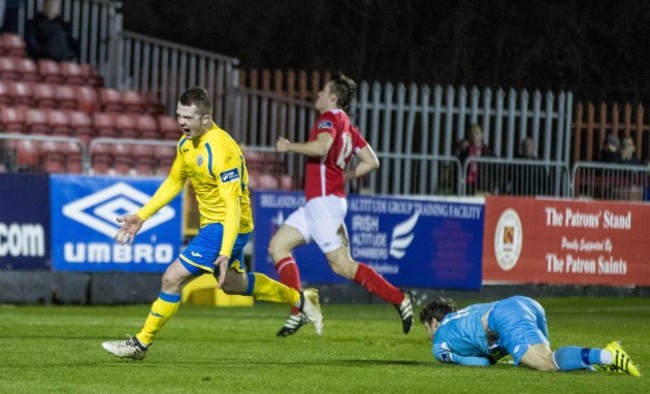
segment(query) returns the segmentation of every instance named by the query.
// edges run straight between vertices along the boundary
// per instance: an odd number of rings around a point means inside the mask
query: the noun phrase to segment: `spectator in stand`
[[[636,148],[632,137],[628,136],[623,138],[621,150],[620,154],[621,158],[621,163],[628,164],[637,165],[641,164],[640,160],[635,156]]]
[[[35,15],[34,19],[28,24],[26,31],[26,42],[28,51],[31,57],[35,59],[47,58],[57,61],[76,61],[77,55],[75,48],[76,44],[73,40],[70,33],[70,26],[64,22],[61,16],[61,0],[45,0],[43,4],[43,10]]]
[[[505,190],[506,194],[517,195],[544,195],[548,190],[548,176],[546,168],[541,165],[519,163],[514,162],[510,172],[511,177]],[[535,142],[532,137],[526,137],[522,142],[515,158],[519,160],[537,160]]]
[[[484,141],[482,128],[477,124],[470,125],[470,130],[466,140],[461,140],[458,145],[459,159],[464,164],[469,157],[493,157],[493,152]],[[478,179],[486,174],[485,165],[482,169],[478,162],[470,162],[467,170],[466,181],[467,195],[474,195],[478,190],[486,187],[491,188],[489,179]],[[479,185],[484,187],[479,188]]]
[[[615,134],[611,133],[607,135],[604,148],[601,153],[600,161],[608,163],[621,163],[620,143],[620,139]]]

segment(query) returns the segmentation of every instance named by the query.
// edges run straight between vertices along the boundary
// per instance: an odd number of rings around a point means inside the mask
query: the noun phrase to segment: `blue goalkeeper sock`
[[[557,349],[553,354],[554,361],[560,371],[566,371],[584,369],[591,369],[591,364],[607,364],[611,363],[611,356],[609,361],[602,358],[607,358],[602,349],[592,348],[582,348],[575,346],[567,346]]]

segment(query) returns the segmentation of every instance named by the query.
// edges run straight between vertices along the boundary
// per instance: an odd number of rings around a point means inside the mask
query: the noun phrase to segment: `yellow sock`
[[[155,335],[157,334],[164,325],[176,312],[180,304],[181,295],[171,294],[165,293],[161,291],[157,300],[152,305],[150,312],[141,331],[135,336],[142,345],[147,346],[151,344]]]
[[[254,272],[256,273],[248,273],[248,288],[246,293],[253,296],[257,300],[288,304],[294,306],[299,306],[300,300],[300,292],[274,280],[263,274]]]

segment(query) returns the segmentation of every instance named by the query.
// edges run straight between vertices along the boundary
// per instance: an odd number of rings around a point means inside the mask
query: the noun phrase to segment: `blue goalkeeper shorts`
[[[550,345],[546,318],[544,309],[538,302],[530,298],[521,296],[515,296],[497,302],[488,316],[488,327],[490,331],[496,334],[498,338],[497,343],[503,348],[514,358],[514,364],[518,366],[523,356],[527,351],[530,346],[542,343]]]
[[[199,275],[206,272],[215,273],[214,261],[219,257],[223,236],[223,225],[220,223],[213,223],[207,225],[200,229],[196,237],[194,237],[180,255],[180,261],[189,272],[195,275]],[[252,232],[238,235],[230,255],[229,268],[233,268],[238,272],[246,272],[244,261],[244,248],[251,238]]]

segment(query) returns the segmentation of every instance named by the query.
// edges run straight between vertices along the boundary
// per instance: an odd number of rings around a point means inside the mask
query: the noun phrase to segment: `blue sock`
[[[557,349],[553,354],[553,356],[556,364],[561,371],[566,371],[582,369],[590,369],[591,364],[601,364],[601,349],[587,348],[582,348],[575,346],[567,346]]]

